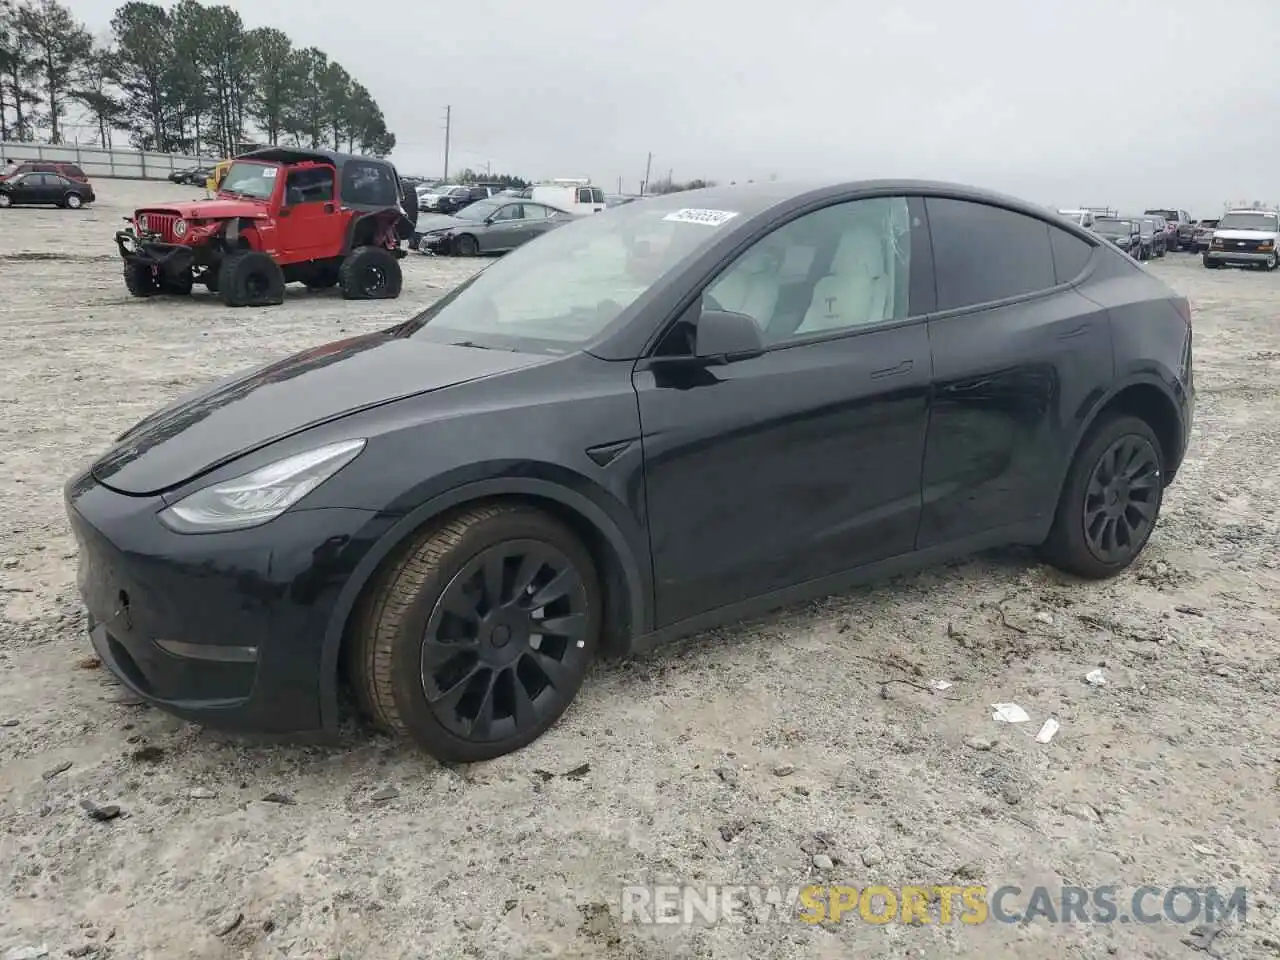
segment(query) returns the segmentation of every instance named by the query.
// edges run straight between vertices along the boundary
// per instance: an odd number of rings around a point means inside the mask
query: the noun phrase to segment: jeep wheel
[[[598,646],[603,601],[591,555],[572,531],[540,511],[525,506],[481,505],[462,511],[443,524],[429,528],[378,576],[360,608],[348,654],[353,688],[365,713],[390,733],[407,735],[438,760],[470,763],[494,758],[526,746],[553,725],[575,697]]]
[[[63,204],[67,209],[80,209],[82,206],[82,198],[77,194],[73,192],[68,194],[64,197]]]
[[[175,275],[164,275],[158,280],[160,293],[179,296],[189,296],[192,290],[193,280],[191,270],[187,269]]]
[[[219,274],[218,285],[223,302],[230,307],[280,305],[284,300],[284,278],[279,266],[269,255],[258,251],[242,250],[229,254],[223,261]]]
[[[467,257],[471,257],[477,255],[479,248],[478,242],[473,236],[464,234],[454,241],[454,251],[458,256]]]
[[[159,283],[150,266],[125,263],[123,270],[123,274],[126,287],[131,295],[135,297],[150,297],[159,291]]]
[[[400,295],[402,286],[402,272],[399,262],[387,249],[371,246],[362,246],[354,249],[343,261],[339,270],[339,281],[344,298],[356,300],[381,299],[395,299]]]
[[[1085,578],[1100,579],[1116,575],[1129,566],[1142,551],[1156,523],[1162,503],[1164,484],[1164,456],[1158,439],[1146,421],[1129,415],[1106,416],[1090,430],[1069,468],[1051,531],[1041,551],[1047,561],[1060,569]]]

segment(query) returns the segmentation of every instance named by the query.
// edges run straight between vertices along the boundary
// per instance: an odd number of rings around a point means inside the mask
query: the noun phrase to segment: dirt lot
[[[208,296],[138,302],[126,296],[110,236],[134,202],[196,192],[161,184],[100,183],[103,200],[88,212],[7,210],[0,217],[0,896],[0,951],[125,958],[679,957],[756,958],[884,956],[1091,957],[1276,956],[1280,942],[1280,759],[1277,507],[1280,502],[1280,275],[1206,270],[1184,253],[1150,266],[1192,300],[1196,316],[1199,405],[1194,444],[1144,559],[1129,575],[1099,586],[1069,582],[1019,552],[983,557],[696,638],[637,662],[598,666],[568,717],[530,749],[491,763],[449,770],[352,724],[337,747],[236,744],[132,702],[93,665],[74,589],[74,550],[59,498],[63,479],[144,413],[205,381],[318,342],[383,326],[434,300],[476,264],[411,256],[403,300],[383,308],[292,288],[284,308],[229,311]],[[825,928],[779,922],[691,927],[622,924],[619,884],[653,882],[800,884],[821,879],[852,884],[1247,885],[1249,918],[1217,935],[1174,925],[873,925],[857,920]],[[1020,703],[1032,720],[1017,726],[993,722],[992,703]],[[80,804],[118,804],[119,819],[97,823]],[[1047,746],[1032,738],[1049,715],[1062,729]],[[1107,685],[1090,686],[1084,675],[1101,666]]]

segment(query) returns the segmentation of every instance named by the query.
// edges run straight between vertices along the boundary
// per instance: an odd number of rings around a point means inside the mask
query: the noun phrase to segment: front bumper
[[[116,493],[84,474],[66,484],[67,513],[79,547],[78,587],[88,612],[91,644],[106,666],[138,696],[179,717],[227,730],[268,734],[294,734],[331,729],[336,720],[334,682],[322,669],[322,644],[341,589],[377,534],[377,516],[367,511],[330,508],[289,512],[262,527],[227,533],[182,536],[168,531],[155,516],[166,505],[163,497],[134,497]]]
[[[1218,249],[1208,248],[1204,254],[1205,258],[1211,261],[1227,264],[1246,265],[1264,264],[1270,262],[1276,255],[1276,251],[1234,251],[1227,249]]]
[[[120,230],[115,235],[115,242],[121,257],[129,264],[150,266],[167,273],[179,273],[193,266],[195,262],[195,248],[187,245],[162,241],[151,237],[140,237],[131,230]]]
[[[440,255],[450,253],[453,237],[449,234],[425,234],[420,237],[419,248],[422,252]]]

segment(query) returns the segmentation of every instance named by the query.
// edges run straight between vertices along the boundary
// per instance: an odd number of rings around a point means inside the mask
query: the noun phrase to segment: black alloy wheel
[[[491,502],[464,508],[428,527],[389,559],[363,598],[346,652],[347,674],[363,712],[387,732],[410,737],[429,754],[445,762],[478,762],[506,754],[531,743],[551,727],[573,701],[599,646],[604,599],[591,553],[568,527],[534,507],[512,503]]]
[[[388,283],[387,271],[379,264],[371,263],[366,266],[361,274],[360,289],[366,299],[377,299],[385,290]]]
[[[1063,571],[1089,579],[1103,579],[1117,575],[1131,565],[1144,548],[1156,525],[1165,486],[1165,454],[1151,426],[1144,419],[1124,413],[1104,413],[1084,438],[1067,471],[1051,530],[1040,551],[1045,560]]]
[[[1096,464],[1089,480],[1084,505],[1084,536],[1090,550],[1100,561],[1110,564],[1124,561],[1145,543],[1155,521],[1160,502],[1161,473],[1158,454],[1146,438],[1126,434],[1113,442]]]
[[[572,562],[555,546],[532,539],[500,542],[477,555],[448,583],[430,615],[422,645],[421,678],[424,696],[439,724],[458,737],[481,742],[505,739],[560,712],[564,698],[574,696],[587,660],[587,586]]]

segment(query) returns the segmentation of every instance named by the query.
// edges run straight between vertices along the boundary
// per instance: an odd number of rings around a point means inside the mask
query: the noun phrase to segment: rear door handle
[[[914,364],[912,360],[906,359],[893,366],[872,371],[871,376],[872,379],[877,379],[905,374],[913,369]]]
[[[1058,335],[1058,340],[1065,340],[1075,338],[1085,334],[1090,330],[1091,324],[1085,323]]]

